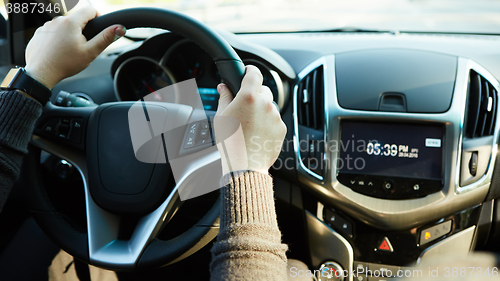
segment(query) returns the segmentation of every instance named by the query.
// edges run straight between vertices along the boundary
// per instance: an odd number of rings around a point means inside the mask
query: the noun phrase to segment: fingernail
[[[225,85],[223,84],[219,84],[217,87],[218,92],[221,93],[224,89]]]
[[[115,37],[114,41],[115,41],[122,37],[126,34],[126,28],[124,26],[120,26],[115,29]]]

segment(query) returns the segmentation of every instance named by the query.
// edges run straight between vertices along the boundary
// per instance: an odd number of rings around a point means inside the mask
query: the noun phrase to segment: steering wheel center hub
[[[136,155],[133,142],[133,138],[129,123],[131,122],[129,112],[131,107],[136,106],[132,103],[116,103],[102,106],[95,110],[89,121],[90,125],[87,137],[87,156],[91,194],[95,202],[102,208],[112,213],[126,215],[144,215],[159,207],[171,191],[168,182],[172,179],[170,167],[166,161],[167,157],[164,152],[164,139],[160,136],[149,139],[145,146],[160,159],[154,163],[141,162]],[[148,111],[154,114],[156,118],[162,118],[163,123],[167,122],[167,109],[160,106],[149,106]],[[143,123],[144,134],[138,137],[148,138],[149,119],[144,114],[142,120],[133,120],[134,123]]]

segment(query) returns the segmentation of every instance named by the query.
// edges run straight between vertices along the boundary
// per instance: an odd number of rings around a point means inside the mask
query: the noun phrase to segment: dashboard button
[[[422,230],[420,236],[420,245],[423,245],[430,242],[435,240],[447,234],[451,231],[452,225],[452,219],[447,221],[439,224],[429,228]]]
[[[341,233],[350,237],[354,236],[353,235],[353,227],[352,223],[337,213],[327,209],[325,211],[324,221],[335,229],[339,231]]]
[[[393,253],[392,252],[394,251],[392,246],[388,238],[386,237],[384,237],[384,238],[379,244],[377,248],[378,251],[389,252]]]
[[[364,262],[360,262],[354,261],[353,266],[353,271],[357,274],[364,274],[368,271],[369,267],[369,264]]]
[[[367,281],[388,281],[393,280],[392,278],[384,277],[368,277]]]
[[[369,278],[365,275],[355,275],[357,276],[352,279],[355,281],[367,281],[368,279]]]
[[[392,265],[376,264],[369,263],[369,270],[372,272],[367,273],[369,277],[369,280],[373,280],[370,278],[379,277],[389,277],[396,276],[399,269],[400,271],[401,267]],[[375,279],[378,280],[380,279]]]

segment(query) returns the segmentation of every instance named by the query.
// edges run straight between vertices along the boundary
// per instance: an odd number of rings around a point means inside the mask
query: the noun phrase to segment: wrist
[[[46,87],[50,90],[52,90],[54,86],[58,83],[55,79],[50,78],[50,75],[51,76],[49,71],[39,71],[38,69],[30,67],[29,65],[26,65],[25,70],[27,75],[28,75]]]

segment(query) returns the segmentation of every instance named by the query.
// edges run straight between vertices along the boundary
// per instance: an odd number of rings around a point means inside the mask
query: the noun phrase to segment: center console
[[[499,126],[497,110],[499,84],[486,70],[469,59],[427,52],[402,49],[388,50],[367,50],[324,56],[306,67],[299,75],[299,81],[294,90],[294,142],[300,183],[312,194],[305,207],[313,265],[317,267],[335,265],[344,269],[367,268],[402,269],[438,253],[467,254],[477,239],[480,217],[491,215],[492,209],[483,203],[489,189],[496,155]],[[339,253],[321,249],[326,244],[343,245]],[[354,280],[383,280],[366,276]],[[347,275],[345,280],[353,280],[353,275]]]

